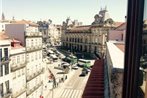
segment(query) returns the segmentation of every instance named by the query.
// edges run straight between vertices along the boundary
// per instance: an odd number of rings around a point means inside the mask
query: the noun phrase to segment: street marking
[[[72,95],[74,90],[72,89],[71,89],[67,98],[71,98]]]
[[[65,89],[61,97],[61,98],[65,98],[64,97],[68,90],[66,89]]]
[[[80,98],[77,96],[79,96],[80,90],[78,90],[76,97],[76,98]]]
[[[68,97],[70,90],[71,89],[67,89],[67,91],[64,97],[65,98],[70,98]]]
[[[74,90],[73,91],[71,98],[74,98],[74,94],[77,92]]]
[[[79,96],[76,98],[81,98],[83,93],[83,91],[81,89],[79,92]]]
[[[78,90],[74,90],[74,92],[71,98],[76,98],[76,96],[78,92]]]
[[[61,92],[59,93],[59,97],[62,96],[62,95],[65,90],[66,89],[61,89]]]

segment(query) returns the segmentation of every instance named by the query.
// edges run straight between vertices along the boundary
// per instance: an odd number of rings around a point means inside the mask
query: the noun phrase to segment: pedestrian
[[[56,84],[57,88],[58,86],[58,81]]]
[[[61,78],[62,83],[63,82],[63,78]]]
[[[67,79],[67,75],[66,74],[65,79]]]

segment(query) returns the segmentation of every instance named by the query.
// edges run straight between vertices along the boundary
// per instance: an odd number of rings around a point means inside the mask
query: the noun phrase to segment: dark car
[[[85,71],[81,71],[83,72],[78,76],[86,76],[87,75]]]
[[[88,71],[84,69],[83,69],[81,74],[78,76],[86,76],[88,73]]]

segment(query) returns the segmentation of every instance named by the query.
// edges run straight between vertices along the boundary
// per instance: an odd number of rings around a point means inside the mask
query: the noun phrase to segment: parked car
[[[73,69],[77,69],[80,68],[76,65],[73,65],[72,68]]]
[[[78,76],[86,76],[87,75],[86,71],[82,71],[82,73]]]

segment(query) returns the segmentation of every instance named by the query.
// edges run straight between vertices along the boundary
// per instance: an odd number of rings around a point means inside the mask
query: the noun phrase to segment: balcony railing
[[[11,90],[10,88],[8,92],[1,95],[0,98],[9,98],[7,97],[11,96],[12,92],[12,88]]]
[[[42,69],[32,74],[27,77],[27,81],[29,81],[33,79],[38,76],[44,72],[44,68],[42,68]]]
[[[32,88],[33,89],[27,90],[27,96],[31,94],[40,87],[43,83],[43,81],[41,81],[41,82]]]
[[[26,47],[26,51],[28,52],[40,50],[42,49],[42,48],[41,44],[40,46],[38,46]]]
[[[20,64],[18,64],[15,66],[11,67],[11,71],[13,72],[20,69],[24,68],[26,66],[26,62]]]
[[[0,62],[0,65],[4,64],[9,63],[10,59],[8,58],[3,57]]]
[[[12,94],[12,98],[16,98],[26,92],[26,88],[24,88],[14,94]]]
[[[26,32],[26,36],[29,37],[42,37],[42,33],[40,32]]]

